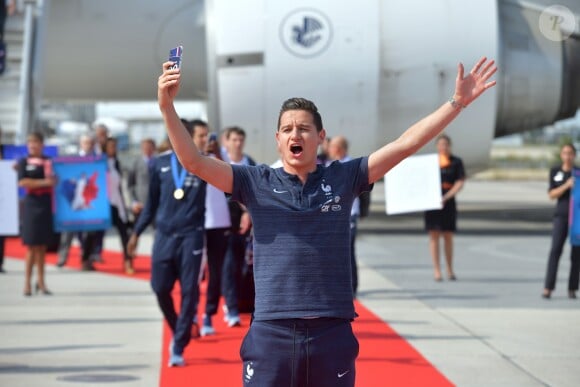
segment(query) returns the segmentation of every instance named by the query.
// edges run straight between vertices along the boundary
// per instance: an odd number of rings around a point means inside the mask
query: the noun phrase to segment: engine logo
[[[280,26],[280,38],[286,49],[296,56],[304,58],[314,57],[320,54],[326,50],[330,44],[332,39],[332,26],[328,17],[316,10],[312,9],[300,9],[294,11],[285,17]]]

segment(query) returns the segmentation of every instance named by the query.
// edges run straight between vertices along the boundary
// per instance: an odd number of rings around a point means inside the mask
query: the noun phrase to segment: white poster
[[[400,163],[385,175],[385,189],[386,211],[388,215],[403,213],[416,212],[442,208],[441,182],[438,154],[429,154],[409,157]]]
[[[17,174],[13,167],[15,161],[11,160],[0,160],[0,213],[2,217],[2,221],[0,221],[0,235],[6,236],[19,235],[19,217],[18,210],[19,206],[17,180]]]

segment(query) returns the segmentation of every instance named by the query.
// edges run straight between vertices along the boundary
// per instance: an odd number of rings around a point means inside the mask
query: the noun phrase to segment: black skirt
[[[22,214],[22,230],[21,234],[24,245],[33,246],[49,245],[54,239],[53,219],[52,208],[52,198],[50,194],[45,194],[39,195],[29,194],[23,199]]]
[[[424,215],[425,225],[425,229],[428,231],[447,231],[456,232],[456,226],[457,212],[455,200],[450,200],[445,203],[444,207],[440,210],[436,210],[426,211]]]

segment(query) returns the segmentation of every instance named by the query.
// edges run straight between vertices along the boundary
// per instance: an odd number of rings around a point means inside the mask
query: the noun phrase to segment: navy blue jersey
[[[350,214],[353,201],[362,192],[373,188],[368,182],[368,158],[359,158],[343,163],[335,162],[327,167],[318,164],[316,171],[309,175],[304,186],[297,176],[288,174],[281,168],[273,169],[265,165],[255,167],[233,165],[234,180],[232,198],[246,205],[251,215],[254,228],[254,272],[256,293],[254,319],[261,320],[319,317],[332,317],[350,319],[355,318],[351,279],[350,254]]]
[[[135,227],[135,234],[140,235],[154,218],[156,229],[165,234],[187,235],[194,231],[204,227],[206,183],[198,177],[188,172],[184,182],[184,197],[179,200],[174,198],[175,185],[171,168],[171,153],[161,155],[154,159],[149,171],[150,180],[147,201]],[[179,172],[183,167],[178,163]]]

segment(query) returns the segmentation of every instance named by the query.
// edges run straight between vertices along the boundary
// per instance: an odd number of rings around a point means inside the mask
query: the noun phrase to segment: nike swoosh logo
[[[191,253],[194,255],[198,255],[203,253],[203,249],[198,249],[200,250],[195,250]]]
[[[169,171],[170,169],[170,167],[161,167],[161,169],[160,169],[162,173],[165,172]]]
[[[350,370],[348,370],[342,373],[339,373],[337,374],[338,378],[341,378],[350,372]]]
[[[273,190],[274,193],[283,194],[281,193],[286,193],[289,191],[283,190],[279,190],[275,188]]]

